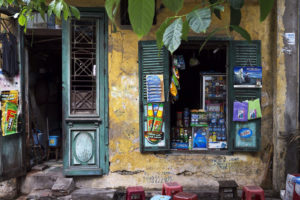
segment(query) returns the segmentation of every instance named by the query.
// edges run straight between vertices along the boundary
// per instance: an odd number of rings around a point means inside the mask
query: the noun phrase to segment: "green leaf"
[[[55,0],[53,0],[48,6],[48,12],[47,10],[48,17],[50,17],[52,13],[55,6]]]
[[[200,8],[202,9],[198,9],[191,12],[187,15],[187,19],[189,23],[190,28],[195,32],[198,33],[202,32],[206,32],[206,29],[210,26],[211,20],[211,12],[209,8]]]
[[[246,30],[239,26],[231,25],[232,29],[236,32],[238,33],[249,42],[251,42],[251,37],[250,35]]]
[[[173,23],[168,26],[163,35],[163,42],[164,44],[171,53],[172,53],[180,46],[181,42],[182,30],[183,22],[181,18],[177,18]]]
[[[8,0],[6,1],[10,4],[12,4],[14,0]]]
[[[186,19],[183,23],[182,34],[181,38],[186,41],[188,40],[188,34],[190,29],[189,24],[187,20]]]
[[[272,9],[272,8],[274,4],[274,0],[259,0],[260,8],[260,20],[261,22],[264,21]]]
[[[244,0],[229,0],[230,4],[231,7],[238,10],[242,8],[244,4]]]
[[[45,18],[45,10],[41,9],[37,10],[39,11],[40,15],[44,21],[45,22],[46,21]]]
[[[113,22],[115,21],[114,17],[115,19],[115,15],[117,10],[119,6],[120,0],[106,0],[105,3],[105,8],[108,16],[111,21]]]
[[[57,2],[55,6],[53,11],[56,16],[60,19],[62,8],[63,10],[63,5],[61,1]]]
[[[239,25],[241,21],[241,11],[239,10],[233,9],[231,6],[230,9],[230,25],[239,26]],[[230,31],[232,31],[232,27],[230,27]]]
[[[215,9],[213,10],[218,10],[224,12],[224,6],[222,5],[217,5],[213,7]]]
[[[71,17],[71,14],[68,6],[66,2],[63,2],[63,12],[64,20],[67,20],[70,15]]]
[[[76,19],[80,19],[80,12],[76,7],[72,6],[70,6],[70,8],[71,12]]]
[[[3,5],[4,1],[5,0],[0,0],[0,7]]]
[[[183,6],[184,0],[163,0],[163,4],[169,9],[174,12],[177,13],[181,10]]]
[[[26,17],[22,14],[23,15],[19,15],[18,21],[21,26],[24,26],[26,22]]]
[[[158,30],[156,32],[156,40],[158,49],[161,49],[162,48],[164,44],[163,43],[163,36],[166,29],[169,25],[172,19],[171,18],[167,18],[160,26]]]
[[[133,30],[139,37],[140,38],[147,34],[150,30],[152,25],[155,11],[155,1],[153,0],[129,0],[128,10],[129,16],[129,17]]]

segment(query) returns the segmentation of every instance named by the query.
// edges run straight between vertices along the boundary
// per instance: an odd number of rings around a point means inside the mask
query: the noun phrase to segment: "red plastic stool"
[[[145,200],[145,194],[144,190],[142,186],[137,186],[133,187],[128,187],[126,191],[126,200],[131,200],[133,196],[134,197],[138,197],[138,199],[136,198],[133,199],[138,200]]]
[[[193,193],[192,193],[181,192],[177,193],[173,196],[173,200],[198,200],[198,199],[197,195]]]
[[[261,187],[257,186],[244,186],[243,189],[242,196],[242,200],[252,200],[252,196],[255,195],[255,200],[265,200],[264,194],[264,190]]]
[[[162,191],[162,195],[165,195],[172,196],[177,193],[180,192],[184,191],[183,190],[183,187],[176,182],[171,182],[167,183],[163,183]]]

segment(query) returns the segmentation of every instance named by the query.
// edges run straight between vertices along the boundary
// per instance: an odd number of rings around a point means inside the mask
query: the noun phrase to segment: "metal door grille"
[[[97,75],[96,58],[96,43],[97,39],[96,34],[96,20],[92,19],[82,19],[80,20],[72,20],[71,27],[71,71],[70,69],[71,74],[70,78],[71,82],[71,114],[96,114],[96,79]]]

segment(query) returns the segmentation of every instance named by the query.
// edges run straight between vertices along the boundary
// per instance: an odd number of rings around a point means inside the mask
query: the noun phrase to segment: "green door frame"
[[[71,115],[70,112],[70,61],[71,57],[70,52],[71,52],[70,33],[70,20],[66,21],[63,21],[62,38],[62,75],[63,83],[62,81],[63,91],[62,97],[63,127],[63,140],[64,174],[67,176],[73,176],[78,175],[82,176],[87,175],[98,175],[107,174],[109,170],[108,143],[108,80],[107,71],[108,62],[107,58],[108,53],[107,49],[108,37],[108,21],[104,8],[80,8],[81,19],[82,18],[86,17],[99,19],[99,28],[97,32],[99,40],[98,40],[96,45],[98,54],[96,58],[97,65],[99,65],[97,72],[97,84],[100,88],[97,92],[97,99],[99,107],[96,108],[96,114],[87,116],[81,115]],[[76,141],[76,138],[71,138],[71,131],[76,131],[78,130],[87,131],[94,130],[95,139],[99,144],[98,148],[94,147],[92,149],[96,151],[96,155],[99,155],[95,161],[98,168],[94,168],[84,164],[80,165],[80,167],[76,166],[72,166],[72,160],[71,151],[72,153],[71,141]],[[94,128],[98,124],[99,128]]]

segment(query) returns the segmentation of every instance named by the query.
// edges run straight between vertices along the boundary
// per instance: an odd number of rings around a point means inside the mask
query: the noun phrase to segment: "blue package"
[[[194,135],[193,146],[193,148],[206,148],[207,146],[207,144],[206,137],[201,134],[200,132],[196,132]]]

